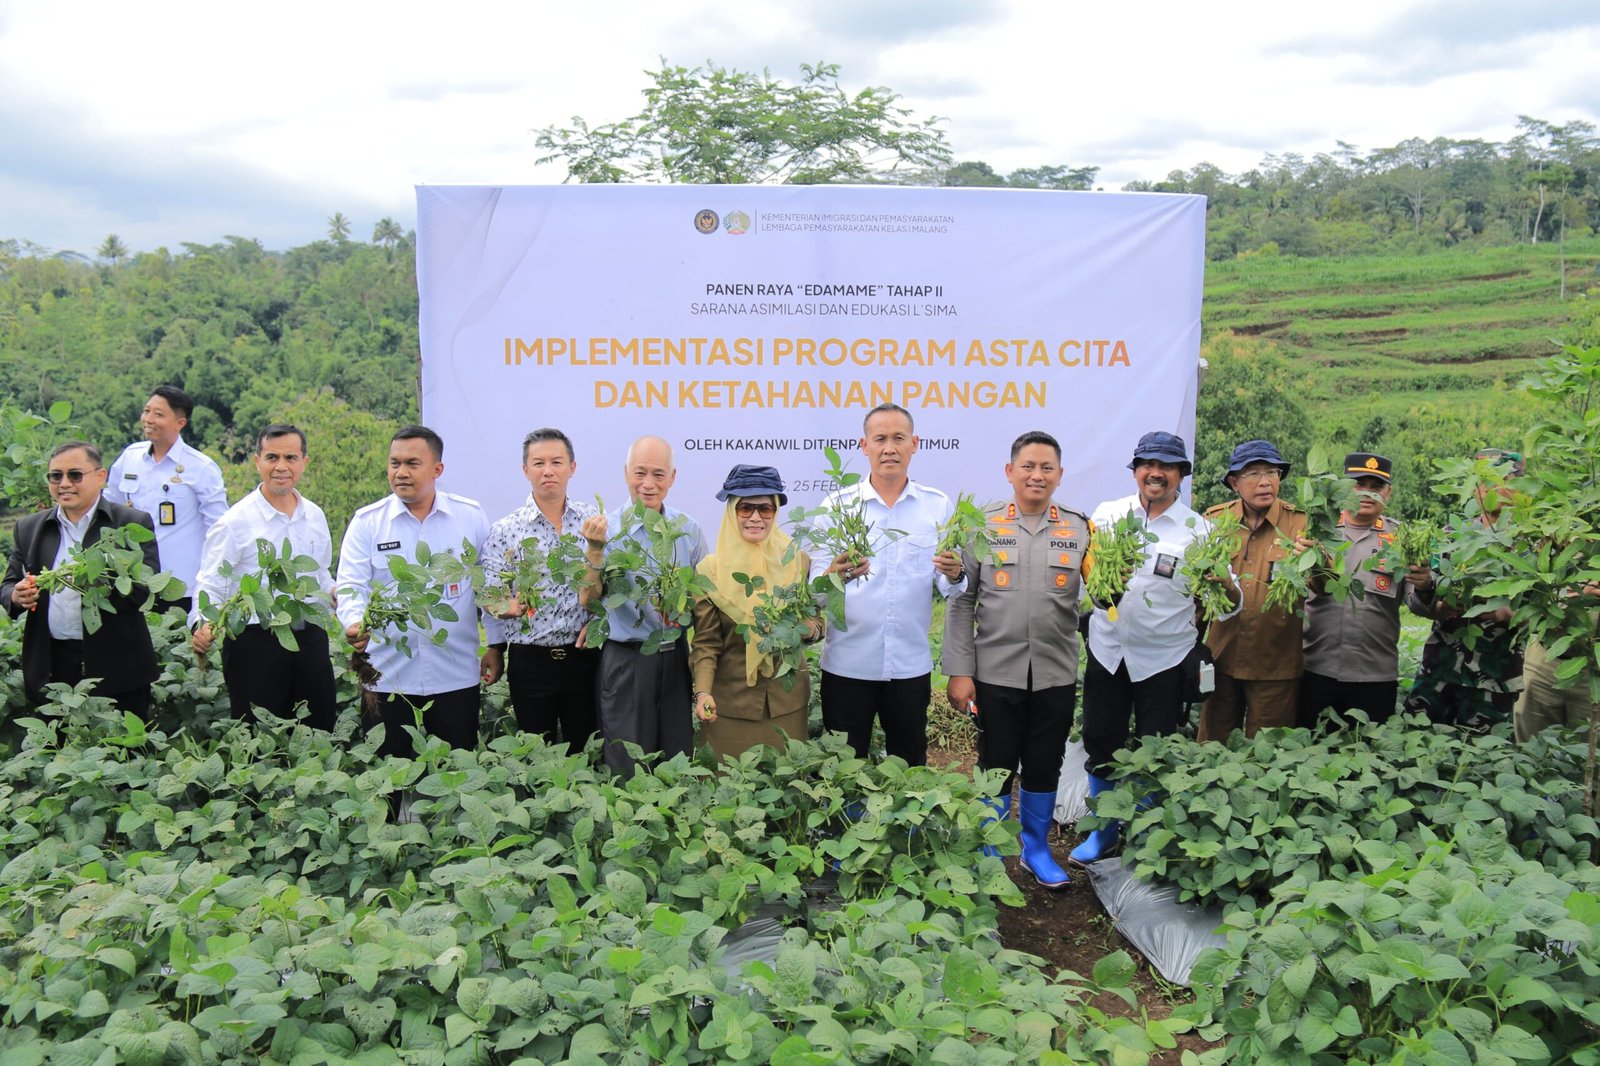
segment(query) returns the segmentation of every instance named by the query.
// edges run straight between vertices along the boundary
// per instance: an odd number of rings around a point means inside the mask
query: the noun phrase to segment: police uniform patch
[[[1011,577],[1009,573],[1003,570],[997,570],[994,575],[994,583],[997,588],[1008,588],[1011,582]]]
[[[1068,582],[1068,575],[1062,573],[1058,573],[1055,578],[1054,583],[1057,588],[1062,588],[1066,586]]]
[[[1386,592],[1392,588],[1393,582],[1389,575],[1382,573],[1376,573],[1374,584],[1377,591]]]

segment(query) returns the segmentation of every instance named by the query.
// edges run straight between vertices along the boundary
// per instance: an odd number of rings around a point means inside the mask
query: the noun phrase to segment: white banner
[[[529,430],[554,425],[573,438],[578,468],[568,496],[622,503],[625,450],[641,434],[657,434],[672,442],[678,474],[669,502],[696,515],[714,536],[722,509],[713,496],[733,463],[772,464],[789,484],[791,504],[813,505],[827,489],[822,448],[832,444],[867,472],[857,446],[866,410],[886,400],[910,409],[921,441],[910,475],[954,495],[969,490],[981,501],[1010,497],[1003,470],[1014,437],[1041,428],[1062,442],[1065,478],[1057,499],[1088,513],[1099,501],[1134,491],[1126,466],[1138,437],[1152,429],[1176,432],[1192,445],[1204,251],[1205,199],[1180,195],[879,187],[570,185],[551,187],[419,187],[417,261],[421,306],[422,416],[446,441],[444,488],[478,499],[495,518],[515,508],[530,491],[520,469],[520,441]]]

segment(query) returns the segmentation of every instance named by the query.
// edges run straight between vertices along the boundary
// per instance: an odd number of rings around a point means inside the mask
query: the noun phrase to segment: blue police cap
[[[779,505],[785,505],[787,500],[782,479],[777,470],[770,466],[759,466],[740,464],[731,469],[716,497],[721,502],[733,497],[745,498],[759,496],[773,496]]]
[[[1188,476],[1192,471],[1192,465],[1187,456],[1185,443],[1181,437],[1162,431],[1153,431],[1145,434],[1140,438],[1133,454],[1133,459],[1128,465],[1129,470],[1134,469],[1140,460],[1153,460],[1179,466],[1182,476]]]
[[[1264,440],[1252,440],[1241,443],[1233,450],[1226,473],[1221,480],[1226,487],[1229,478],[1238,473],[1252,463],[1263,462],[1276,466],[1284,477],[1290,472],[1290,465],[1282,456],[1273,444]]]

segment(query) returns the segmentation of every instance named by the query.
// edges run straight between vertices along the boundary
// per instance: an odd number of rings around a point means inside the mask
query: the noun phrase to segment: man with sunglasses
[[[14,544],[0,593],[0,602],[13,616],[25,613],[22,658],[24,681],[29,700],[36,705],[46,702],[44,687],[52,682],[73,685],[87,678],[98,678],[93,693],[112,699],[120,709],[148,717],[151,685],[160,671],[142,607],[144,589],[136,588],[127,596],[110,591],[111,612],[102,614],[100,626],[91,633],[83,623],[81,597],[69,588],[48,592],[39,589],[34,575],[67,562],[72,548],[95,545],[104,531],[136,524],[155,531],[148,513],[111,502],[102,495],[108,477],[98,448],[83,441],[67,441],[56,448],[49,458],[47,480],[56,507],[24,517],[16,526]],[[144,562],[153,571],[161,569],[157,541],[153,538],[143,543]]]
[[[1237,494],[1235,501],[1210,508],[1203,517],[1212,522],[1224,511],[1231,511],[1244,527],[1231,563],[1242,593],[1242,608],[1237,614],[1211,623],[1205,641],[1215,660],[1215,690],[1203,707],[1197,738],[1222,741],[1235,729],[1243,728],[1248,737],[1264,728],[1297,724],[1298,692],[1303,666],[1303,624],[1300,615],[1280,607],[1264,609],[1273,570],[1291,551],[1310,544],[1304,537],[1307,517],[1279,498],[1279,490],[1291,467],[1272,442],[1254,439],[1236,446],[1222,482]]]

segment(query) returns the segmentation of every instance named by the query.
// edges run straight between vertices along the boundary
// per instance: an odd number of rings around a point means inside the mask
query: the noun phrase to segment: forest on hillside
[[[1311,158],[1272,154],[1248,173],[1229,175],[1206,163],[1129,189],[1200,193],[1208,198],[1207,354],[1217,384],[1200,401],[1202,443],[1275,432],[1291,454],[1301,454],[1324,433],[1330,448],[1384,445],[1421,472],[1484,433],[1484,420],[1499,410],[1511,436],[1522,414],[1502,401],[1524,364],[1559,341],[1596,344],[1600,318],[1584,291],[1595,284],[1600,214],[1600,141],[1586,122],[1560,124],[1524,117],[1517,137],[1503,144],[1436,137],[1363,153],[1346,144]],[[368,242],[352,239],[352,221],[341,213],[328,218],[328,237],[278,252],[247,236],[137,252],[110,234],[93,257],[41,247],[19,238],[0,239],[0,402],[41,413],[61,399],[72,403],[71,424],[112,452],[136,435],[139,409],[152,386],[166,381],[183,386],[199,404],[187,437],[223,462],[235,495],[253,483],[247,460],[256,427],[285,417],[311,429],[314,456],[306,487],[336,521],[386,490],[376,456],[394,427],[417,417],[420,361],[413,238],[390,218],[377,223]],[[1078,189],[1092,187],[1096,167],[1042,166],[1001,175],[979,161],[946,163],[875,179],[946,185]],[[1326,351],[1317,332],[1347,302],[1356,318],[1402,310],[1410,341],[1370,366],[1361,336]],[[1537,297],[1531,314],[1495,333],[1470,315],[1448,332],[1428,334],[1426,324],[1445,320],[1434,287],[1492,308]],[[1430,405],[1388,411],[1388,423],[1341,411],[1361,401],[1360,389],[1339,385],[1341,373],[1355,382],[1403,379],[1401,391],[1431,391]],[[1374,309],[1357,303],[1394,290],[1396,274],[1416,275],[1405,308]],[[1410,410],[1413,421],[1447,427],[1438,433],[1391,432]],[[1353,262],[1388,265],[1311,271],[1295,264]],[[1456,256],[1493,259],[1493,270]]]

